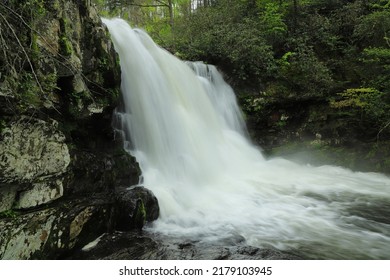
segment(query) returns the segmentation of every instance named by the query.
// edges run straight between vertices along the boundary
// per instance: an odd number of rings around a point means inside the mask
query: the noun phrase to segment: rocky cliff
[[[139,169],[133,158],[123,151],[120,141],[116,140],[111,124],[111,114],[119,99],[120,69],[117,57],[106,30],[89,0],[21,1],[10,0],[0,2],[0,208],[0,259],[42,259],[63,257],[107,231],[114,230],[119,206],[125,207],[130,214],[138,197],[150,201],[149,205],[151,209],[148,221],[158,218],[158,205],[153,195],[145,189],[139,189],[125,201],[121,198],[121,203],[116,203],[118,190],[122,193],[129,192],[123,188],[138,183]]]
[[[246,118],[249,132],[254,142],[263,148],[265,154],[271,157],[276,156],[286,157],[304,164],[319,165],[328,164],[346,167],[355,171],[376,172],[390,174],[390,150],[389,131],[385,129],[372,128],[371,130],[367,129],[368,125],[361,118],[361,112],[357,112],[343,108],[335,108],[329,100],[318,100],[312,99],[302,100],[296,97],[273,98],[265,92],[257,92],[253,90],[243,91],[237,90],[241,93],[238,97]]]

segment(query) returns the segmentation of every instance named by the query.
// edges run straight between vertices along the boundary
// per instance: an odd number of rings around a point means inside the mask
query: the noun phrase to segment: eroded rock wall
[[[121,143],[115,137],[111,124],[112,111],[117,106],[120,93],[120,69],[118,59],[108,34],[95,9],[88,0],[22,1],[4,1],[0,3],[0,28],[2,32],[0,38],[0,130],[0,259],[36,259],[59,258],[97,237],[104,232],[115,229],[118,211],[116,190],[138,183],[140,173],[138,165],[132,157],[123,151]],[[157,201],[151,193],[145,190],[143,197],[152,197],[158,210]],[[126,205],[132,210],[135,206],[129,200]]]

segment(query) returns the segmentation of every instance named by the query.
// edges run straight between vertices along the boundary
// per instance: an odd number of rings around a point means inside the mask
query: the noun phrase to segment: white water
[[[294,251],[308,258],[349,259],[367,258],[390,259],[390,179],[383,175],[371,173],[354,173],[348,170],[333,166],[314,167],[299,165],[281,158],[268,160],[263,157],[260,151],[247,140],[245,129],[233,92],[214,67],[198,63],[186,64],[154,44],[150,37],[141,30],[131,29],[122,19],[103,20],[108,27],[121,61],[124,110],[115,114],[127,141],[133,144],[126,146],[137,159],[142,170],[142,184],[153,191],[159,200],[161,215],[149,230],[180,239],[187,239],[214,244],[231,244],[234,240],[245,239],[246,244],[262,247]]]

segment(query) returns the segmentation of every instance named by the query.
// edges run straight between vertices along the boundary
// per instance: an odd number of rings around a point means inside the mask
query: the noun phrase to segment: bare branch
[[[55,53],[55,47],[50,44],[46,39],[44,35],[39,32],[26,22],[22,15],[0,2],[0,5],[6,9],[19,19],[25,26],[38,35],[43,42],[45,42],[47,47]],[[72,74],[78,73],[77,67],[73,65],[72,61],[68,58],[64,56],[59,53],[56,53],[56,56],[53,55],[51,58],[56,61],[64,67],[68,69]],[[4,17],[0,12],[1,17],[6,21],[7,26],[9,27],[16,38],[19,45],[21,46],[29,64],[34,77],[37,82],[41,92],[44,93],[42,87],[34,70],[31,62],[26,51],[21,44],[20,40],[18,39],[14,30],[8,21]],[[81,72],[80,75],[89,83],[100,89],[104,92],[108,93],[108,90],[97,83],[89,79],[85,74]],[[4,39],[1,33],[0,34],[3,42],[5,43]],[[60,114],[61,114],[54,106],[53,108]],[[3,52],[7,52],[5,48],[3,48]],[[7,61],[9,56],[5,55]],[[90,89],[88,89],[92,92],[98,93]],[[48,98],[45,95],[42,96],[46,99]],[[56,57],[57,56],[63,60],[62,61]],[[12,63],[8,62],[9,66]]]
[[[136,4],[130,4],[130,6],[143,7],[141,8],[146,7],[168,7],[167,5],[161,4],[157,4],[153,5],[153,4],[148,5]]]
[[[379,131],[377,135],[377,141],[379,141],[380,134],[388,127],[390,126],[390,121],[386,123]]]
[[[0,12],[0,15],[3,19],[6,24],[10,29],[16,40],[22,49],[23,52],[26,58],[31,69],[33,75],[42,94],[44,94],[44,92],[37,76],[35,72],[34,68],[30,59],[25,49],[19,39],[12,26],[4,16]]]
[[[156,0],[156,2],[160,3],[162,5],[169,7],[169,4],[164,2],[160,0]]]

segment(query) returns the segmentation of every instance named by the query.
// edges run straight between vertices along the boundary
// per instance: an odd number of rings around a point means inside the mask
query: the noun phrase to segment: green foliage
[[[0,219],[6,218],[10,219],[14,219],[18,217],[19,214],[13,210],[5,210],[7,211],[0,212]]]
[[[40,75],[40,79],[41,83],[46,95],[48,95],[52,94],[55,90],[59,89],[57,85],[57,82],[58,76],[56,72],[55,72],[48,74],[44,75],[42,74]]]
[[[251,95],[247,95],[247,96],[241,98],[240,102],[243,110],[245,113],[254,114],[252,113],[262,112],[266,104],[265,105],[265,101],[264,97],[256,97]]]
[[[385,101],[385,95],[381,92],[374,88],[351,88],[353,89],[348,89],[341,93],[339,93],[339,99],[334,99],[330,101],[330,107],[342,110],[347,110],[351,112],[355,112],[355,122],[359,122],[359,125],[364,129],[366,133],[371,131],[376,134],[383,131],[388,125],[390,118],[390,104]]]
[[[37,15],[42,16],[46,14],[45,3],[45,1],[43,0],[27,0],[29,1],[25,1],[25,6],[23,6],[27,9],[29,9],[32,11]]]
[[[240,81],[252,82],[261,80],[272,75],[276,69],[276,64],[273,55],[272,46],[269,45],[266,38],[259,28],[260,22],[257,16],[248,16],[245,11],[246,3],[233,1],[219,1],[214,6],[206,8],[201,8],[187,18],[177,21],[175,29],[175,38],[181,38],[175,42],[176,49],[185,59],[196,60],[201,60],[220,65],[228,70]]]
[[[45,57],[39,44],[39,40],[42,35],[37,32],[37,26],[41,24],[49,12],[47,1],[39,0],[32,0],[24,1],[7,1],[7,9],[4,4],[0,4],[0,29],[2,30],[0,38],[3,47],[0,56],[0,71],[5,74],[3,79],[3,85],[10,95],[16,97],[9,102],[9,107],[17,112],[22,113],[30,109],[39,109],[50,96],[57,87],[57,73],[52,73],[46,74],[41,66]]]
[[[363,62],[368,63],[382,63],[386,65],[388,68],[390,61],[390,48],[382,48],[370,47],[363,50],[363,54],[364,58],[363,57]]]
[[[283,16],[283,11],[280,5],[273,1],[271,2],[265,3],[264,7],[259,16],[260,22],[259,22],[262,33],[268,40],[268,42],[272,44],[273,42],[281,40],[285,36],[287,32],[287,26],[284,21]]]
[[[228,59],[229,66],[233,68],[232,71],[239,79],[244,80],[252,78],[262,79],[263,76],[269,76],[273,74],[276,69],[276,66],[271,46],[269,46],[261,35],[250,27],[251,25],[244,21],[243,23],[235,24],[218,29],[219,33],[217,34],[219,41],[216,45],[218,46],[216,58],[221,61],[227,59]]]
[[[354,37],[359,41],[361,45],[366,46],[378,47],[382,46],[386,46],[390,47],[389,43],[390,31],[390,10],[386,10],[376,11],[367,15],[362,17],[360,24],[357,25],[354,31]]]
[[[31,47],[32,57],[34,60],[38,60],[40,55],[40,50],[37,42],[38,38],[37,34],[35,32],[31,32]]]
[[[136,206],[134,215],[134,219],[135,227],[140,231],[146,222],[146,209],[143,200],[140,198],[138,198],[136,202]]]
[[[375,88],[384,93],[389,97],[383,101],[390,102],[390,51],[390,47],[370,47],[364,49],[360,55],[359,60],[362,64],[362,66],[359,72],[363,86]]]
[[[73,50],[72,44],[71,43],[65,34],[63,34],[59,37],[60,53],[66,56],[70,56],[72,54]]]
[[[288,71],[288,67],[290,67],[290,61],[289,61],[292,56],[296,55],[296,53],[289,51],[285,53],[281,58],[277,60],[277,63],[281,70]]]
[[[358,109],[366,114],[370,118],[374,120],[379,120],[389,113],[390,106],[386,104],[383,100],[384,94],[381,92],[373,88],[356,88],[352,89],[348,89],[343,92],[338,94],[342,98],[338,100],[332,100],[330,103],[331,107],[339,109],[346,108],[353,108]]]
[[[18,11],[22,16],[26,16],[28,15],[34,18],[42,16],[46,14],[45,4],[45,0],[9,0],[11,1],[7,1],[8,7],[9,7],[15,11]]]
[[[157,42],[170,51],[179,55],[182,59],[203,61],[218,65],[234,83],[233,87],[250,88],[261,95],[241,97],[241,102],[244,112],[249,116],[263,116],[272,100],[282,103],[291,100],[314,100],[325,103],[329,101],[333,109],[338,110],[340,115],[350,118],[351,122],[362,131],[368,127],[371,135],[389,129],[390,77],[390,2],[386,0],[302,0],[298,1],[240,0],[199,1],[189,0],[157,1],[153,0],[111,1],[97,0],[102,6],[104,11],[115,11],[123,17],[129,17],[132,24],[146,29]],[[152,6],[159,3],[165,4],[160,7]],[[194,2],[201,4],[195,7]],[[283,127],[285,122],[278,125]]]
[[[33,74],[29,73],[30,72],[25,72],[19,77],[18,84],[17,92],[19,97],[21,101],[20,105],[20,109],[24,110],[30,107],[36,108],[40,106],[41,104],[40,93],[40,89],[35,79],[34,78]]]
[[[329,70],[316,56],[312,48],[308,47],[301,42],[295,42],[296,46],[293,52],[286,52],[278,62],[279,66],[279,70],[278,72],[280,76],[284,81],[284,85],[290,88],[290,94],[293,93],[298,98],[316,98],[326,96],[332,87],[333,81]]]
[[[73,47],[71,42],[69,38],[69,28],[70,30],[69,24],[66,19],[67,18],[61,18],[59,22],[60,22],[60,30],[59,41],[60,51],[62,55],[69,56],[73,53]]]

